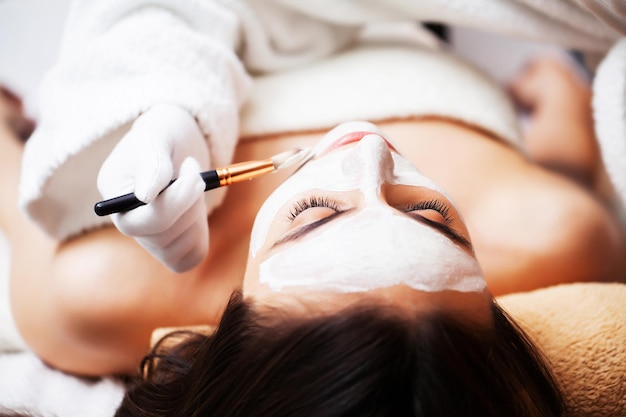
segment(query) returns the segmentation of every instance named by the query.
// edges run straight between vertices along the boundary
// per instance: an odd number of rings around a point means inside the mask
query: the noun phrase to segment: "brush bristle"
[[[286,151],[271,157],[272,162],[276,170],[288,167],[293,165],[304,160],[308,156],[310,152],[310,148],[297,148],[292,150]]]

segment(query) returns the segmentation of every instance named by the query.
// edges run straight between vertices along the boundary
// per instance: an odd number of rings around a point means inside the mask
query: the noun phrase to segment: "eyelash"
[[[289,221],[294,221],[297,216],[306,210],[311,208],[320,207],[324,207],[329,208],[337,212],[341,211],[337,202],[327,197],[312,196],[307,199],[303,199],[298,201],[294,204],[290,210],[288,217]]]
[[[409,204],[406,208],[407,212],[413,211],[426,210],[434,210],[440,213],[446,222],[447,223],[451,223],[452,219],[450,215],[450,207],[446,204],[439,200],[433,199],[419,202],[414,204]]]
[[[340,206],[338,202],[328,197],[316,196],[311,196],[311,197],[297,201],[290,210],[288,217],[289,221],[294,221],[297,216],[308,209],[318,207],[324,207],[329,208],[337,212],[341,211]],[[440,200],[432,199],[410,204],[405,207],[406,212],[425,210],[434,210],[440,213],[443,217],[446,223],[451,223],[450,210],[449,206]]]

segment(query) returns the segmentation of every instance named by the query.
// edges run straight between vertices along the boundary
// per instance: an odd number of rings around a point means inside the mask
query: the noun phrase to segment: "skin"
[[[533,110],[528,140],[530,152],[527,158],[483,132],[450,121],[434,119],[390,121],[376,123],[392,139],[398,150],[451,195],[461,212],[491,293],[495,296],[568,282],[623,280],[625,243],[617,222],[596,186],[602,174],[589,117],[578,118],[581,106],[588,106],[589,88],[558,62],[541,60],[511,86],[512,93]],[[209,255],[199,266],[183,274],[174,274],[156,261],[135,242],[111,227],[95,230],[63,243],[55,242],[43,235],[17,208],[17,188],[22,147],[12,126],[19,112],[15,104],[3,99],[0,105],[0,197],[0,224],[12,246],[11,298],[14,315],[22,335],[36,353],[53,366],[72,373],[94,375],[136,372],[140,360],[149,348],[150,335],[155,328],[217,323],[232,291],[241,287],[245,271],[250,231],[257,210],[268,194],[290,174],[288,170],[229,187],[225,203],[209,217],[211,236]],[[240,143],[234,161],[261,159],[295,147],[314,145],[325,132],[303,132],[286,135],[270,136]],[[418,305],[419,293],[404,299],[398,296],[406,291],[391,291],[372,295],[398,304]],[[528,86],[546,77],[551,89],[533,89]],[[328,309],[341,304],[336,298],[320,295]],[[568,136],[567,152],[560,152],[563,138],[573,130],[579,133]],[[552,88],[567,96],[561,100],[550,100]],[[271,306],[274,295],[264,299]]]

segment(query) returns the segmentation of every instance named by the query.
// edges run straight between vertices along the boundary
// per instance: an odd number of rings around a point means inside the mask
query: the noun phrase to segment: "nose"
[[[380,201],[382,183],[383,184],[392,180],[394,168],[394,163],[391,152],[386,141],[381,137],[373,133],[362,138],[351,150],[346,156],[342,164],[342,170],[344,175],[354,178],[358,184],[360,189],[364,196],[366,202]]]

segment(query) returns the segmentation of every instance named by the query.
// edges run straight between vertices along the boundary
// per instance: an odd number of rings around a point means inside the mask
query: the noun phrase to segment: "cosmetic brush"
[[[302,161],[310,154],[310,148],[297,148],[295,149],[283,152],[264,160],[259,160],[237,163],[200,173],[205,185],[205,191],[252,179],[261,175],[279,170],[295,164]],[[138,199],[133,192],[123,195],[95,203],[94,210],[98,216],[104,216],[116,213],[129,211],[146,204]],[[177,180],[173,179],[167,187]]]

